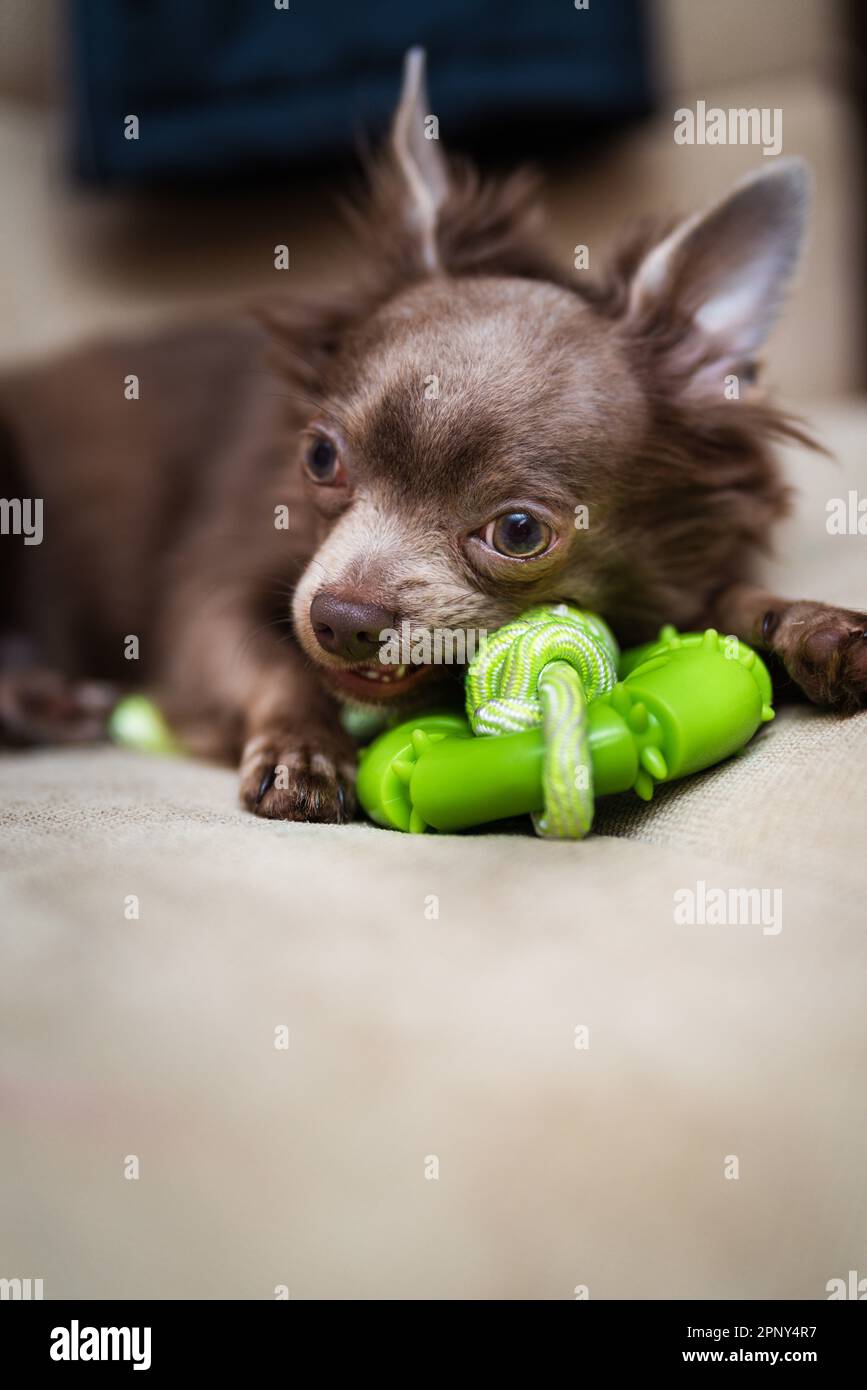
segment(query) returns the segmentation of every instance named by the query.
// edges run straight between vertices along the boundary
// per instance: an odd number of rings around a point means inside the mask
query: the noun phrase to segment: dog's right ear
[[[470,161],[446,157],[441,150],[437,118],[430,112],[425,79],[425,53],[420,47],[406,53],[401,93],[386,148],[368,164],[368,195],[358,204],[344,206],[351,223],[360,237],[375,277],[390,288],[438,272],[504,274],[550,279],[550,264],[538,241],[538,182],[530,173],[520,169],[507,178],[482,180]]]
[[[429,272],[435,272],[441,265],[437,242],[440,215],[449,190],[448,170],[439,146],[437,122],[429,110],[425,73],[425,51],[416,46],[407,52],[404,63],[402,91],[393,120],[390,142],[390,154],[397,180],[398,215],[402,218],[405,229],[416,242],[423,266]]]

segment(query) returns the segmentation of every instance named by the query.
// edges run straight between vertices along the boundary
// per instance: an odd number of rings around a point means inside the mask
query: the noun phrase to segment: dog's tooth
[[[400,679],[404,678],[406,674],[407,669],[405,665],[399,665],[395,670],[395,678]]]

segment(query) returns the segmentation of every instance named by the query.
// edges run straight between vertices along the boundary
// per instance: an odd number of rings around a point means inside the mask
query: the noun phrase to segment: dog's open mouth
[[[354,699],[367,702],[376,702],[398,698],[413,691],[436,674],[439,668],[432,664],[410,665],[391,665],[382,663],[378,659],[337,670],[329,667],[324,673],[328,681],[339,693]]]

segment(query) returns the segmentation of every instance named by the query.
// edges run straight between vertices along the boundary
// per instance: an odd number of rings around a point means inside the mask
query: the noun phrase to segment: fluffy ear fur
[[[445,156],[439,138],[434,138],[425,80],[425,57],[422,49],[412,49],[406,55],[402,89],[386,148],[368,164],[368,192],[359,206],[346,208],[374,274],[384,288],[437,273],[458,274],[502,273],[542,278],[560,278],[539,244],[538,180],[523,169],[505,179],[481,179],[471,163]]]
[[[675,373],[692,392],[721,391],[724,376],[741,372],[749,381],[757,354],[771,328],[800,251],[809,200],[810,180],[807,168],[799,159],[786,159],[742,181],[721,202],[683,222],[649,250],[632,274],[624,318],[628,328],[657,341]]]
[[[441,268],[438,240],[439,221],[449,188],[448,170],[440,150],[437,126],[429,126],[430,113],[426,82],[424,50],[417,47],[408,51],[405,57],[402,90],[393,121],[390,145],[391,157],[402,184],[399,213],[408,232],[417,243],[422,264],[429,273]]]

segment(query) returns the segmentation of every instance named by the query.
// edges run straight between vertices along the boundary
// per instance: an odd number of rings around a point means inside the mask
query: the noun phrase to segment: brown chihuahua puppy
[[[103,725],[108,694],[92,677],[147,683],[191,750],[240,762],[243,804],[267,817],[336,822],[352,814],[353,745],[340,726],[339,703],[349,701],[395,709],[430,700],[444,666],[385,665],[378,659],[388,629],[492,630],[533,603],[563,599],[602,613],[625,642],[648,638],[662,624],[713,625],[773,652],[812,700],[852,710],[867,702],[867,615],[773,596],[751,582],[752,567],[787,499],[770,452],[775,439],[805,436],[754,389],[754,364],[798,255],[808,195],[807,173],[797,161],[777,161],[706,212],[622,248],[604,282],[591,286],[549,261],[537,242],[532,183],[524,176],[483,184],[469,168],[446,163],[436,140],[426,139],[423,54],[411,52],[391,139],[357,226],[368,233],[368,277],[351,298],[301,311],[273,304],[256,317],[170,332],[149,341],[97,346],[0,384],[0,487],[9,523],[14,498],[44,500],[43,534],[0,538],[2,626],[11,635],[0,680],[0,729],[6,742],[91,738]],[[140,378],[140,399],[124,398],[128,373]]]

